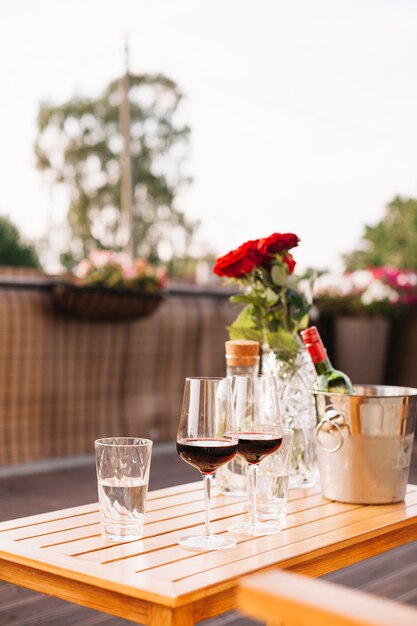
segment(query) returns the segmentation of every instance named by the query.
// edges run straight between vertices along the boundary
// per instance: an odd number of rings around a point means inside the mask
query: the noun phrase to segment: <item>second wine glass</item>
[[[267,456],[278,450],[282,442],[282,428],[279,410],[276,383],[273,376],[245,377],[235,376],[232,382],[232,393],[236,423],[238,434],[238,453],[247,463],[247,490],[249,505],[249,522],[239,522],[228,527],[229,532],[241,535],[257,536],[274,534],[279,533],[281,529],[279,523],[270,521],[262,522],[258,520],[256,506],[256,489],[258,465]]]

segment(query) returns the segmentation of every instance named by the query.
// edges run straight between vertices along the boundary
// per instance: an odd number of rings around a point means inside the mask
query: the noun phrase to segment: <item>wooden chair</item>
[[[238,590],[237,606],[239,611],[257,620],[264,620],[268,626],[417,626],[417,610],[413,607],[401,604],[387,599],[318,579],[314,579],[280,570],[275,570],[262,574],[251,576],[242,580]]]

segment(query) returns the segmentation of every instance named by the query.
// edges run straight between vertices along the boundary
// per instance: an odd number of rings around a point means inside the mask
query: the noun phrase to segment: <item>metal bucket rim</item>
[[[377,385],[355,384],[354,386],[355,394],[346,394],[334,393],[327,391],[319,391],[313,390],[313,394],[317,396],[333,396],[350,398],[348,397],[375,398],[389,398],[412,397],[417,396],[417,388],[388,385]],[[367,389],[376,393],[356,393],[357,388]]]

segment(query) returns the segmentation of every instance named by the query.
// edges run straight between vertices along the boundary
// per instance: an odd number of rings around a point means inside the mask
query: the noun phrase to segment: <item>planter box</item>
[[[68,315],[93,320],[108,320],[115,321],[141,318],[150,315],[158,308],[162,301],[162,295],[101,287],[81,286],[68,283],[55,283],[52,291],[55,309],[59,312]]]
[[[354,384],[384,384],[390,331],[390,320],[386,318],[340,317],[335,319],[335,366],[349,376]]]
[[[397,319],[393,322],[390,345],[390,356],[388,361],[387,376],[387,380],[388,384],[417,387],[417,312],[411,312],[405,316]]]

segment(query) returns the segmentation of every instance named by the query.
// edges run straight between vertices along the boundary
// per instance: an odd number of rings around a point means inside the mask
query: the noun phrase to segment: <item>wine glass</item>
[[[177,451],[182,459],[199,470],[203,477],[205,493],[205,535],[189,536],[180,539],[179,544],[183,547],[193,550],[215,550],[233,547],[237,544],[234,537],[218,535],[212,535],[210,528],[210,496],[213,473],[220,467],[230,461],[237,454],[238,439],[233,416],[231,398],[231,380],[224,378],[186,378],[179,427],[177,437]]]
[[[276,382],[273,376],[246,377],[237,376],[233,378],[232,385],[233,403],[238,434],[238,454],[247,461],[247,489],[249,505],[249,522],[238,522],[227,528],[230,532],[241,535],[258,536],[278,533],[281,529],[279,523],[270,521],[262,522],[257,519],[256,502],[256,488],[258,465],[264,458],[278,450],[282,442],[282,426],[279,412]]]

